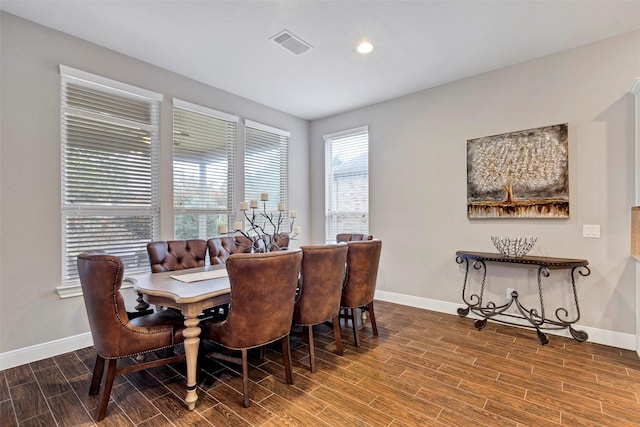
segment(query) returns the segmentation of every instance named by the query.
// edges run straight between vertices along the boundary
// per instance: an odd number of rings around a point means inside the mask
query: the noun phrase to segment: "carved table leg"
[[[147,310],[149,310],[150,306],[144,299],[143,295],[141,292],[137,292],[137,296],[136,301],[138,303],[135,307],[136,311],[141,312],[145,312],[145,315]]]
[[[185,338],[184,342],[184,346],[186,358],[187,372],[187,394],[185,400],[189,410],[194,410],[198,397],[196,392],[197,384],[197,363],[200,338],[199,337],[201,330],[199,326],[199,319],[197,317],[187,317],[184,323],[186,328],[183,333]]]

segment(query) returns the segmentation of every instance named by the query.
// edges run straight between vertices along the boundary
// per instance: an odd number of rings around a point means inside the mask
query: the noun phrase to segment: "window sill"
[[[69,298],[81,296],[83,295],[81,286],[78,282],[78,284],[73,284],[64,286],[60,286],[56,288],[56,292],[60,299],[64,299]],[[126,278],[124,278],[121,289],[133,288],[133,283]]]

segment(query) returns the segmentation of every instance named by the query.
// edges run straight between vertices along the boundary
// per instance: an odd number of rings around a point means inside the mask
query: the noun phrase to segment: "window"
[[[245,201],[260,200],[262,193],[268,193],[269,200],[266,204],[266,211],[271,212],[277,212],[279,203],[284,203],[286,212],[288,205],[288,144],[290,133],[285,131],[247,120],[245,120],[245,156],[244,160],[245,192]],[[259,206],[262,211],[263,205],[261,201]]]
[[[236,132],[238,117],[174,99],[173,140],[174,144],[173,175],[175,234],[175,239],[207,239],[217,234],[218,225],[233,223],[234,213],[234,154],[236,143]]]
[[[324,136],[326,147],[326,229],[326,242],[335,242],[337,233],[356,233],[369,234],[368,208],[369,204],[368,181],[368,125],[356,129],[330,134]]]
[[[103,250],[121,257],[128,273],[149,270],[145,244],[159,238],[159,111],[161,95],[60,65],[61,79],[62,205],[62,286],[57,289],[62,298],[80,294],[76,264],[77,254],[89,250]]]

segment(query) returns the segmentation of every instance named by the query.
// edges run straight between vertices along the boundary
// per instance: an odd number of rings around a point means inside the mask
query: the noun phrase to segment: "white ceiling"
[[[302,118],[312,120],[367,105],[640,29],[640,0],[622,1],[337,1],[274,1],[104,0],[84,1],[52,0],[1,0],[0,9],[10,13],[75,36]],[[268,39],[285,28],[312,46],[312,50],[297,56]],[[374,44],[374,51],[366,56],[356,53],[356,44],[365,39]]]

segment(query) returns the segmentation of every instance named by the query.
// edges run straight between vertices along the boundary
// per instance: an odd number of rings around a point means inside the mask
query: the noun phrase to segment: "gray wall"
[[[308,136],[309,122],[214,88],[196,82],[162,69],[2,12],[1,17],[1,81],[0,220],[0,353],[85,333],[89,331],[82,297],[60,299],[54,290],[61,283],[60,150],[60,88],[59,63],[163,94],[161,134],[162,205],[161,238],[173,238],[171,157],[172,149],[172,97],[177,98],[290,131],[290,205],[300,213],[298,223],[306,232],[309,223]],[[303,235],[295,244],[303,244],[309,235]]]
[[[577,279],[582,315],[579,325],[633,335],[635,331],[635,266],[630,257],[630,208],[634,203],[634,144],[633,97],[629,92],[633,80],[640,75],[640,31],[624,36],[491,72],[368,107],[312,122],[310,139],[312,159],[323,159],[323,135],[364,125],[370,125],[370,232],[384,241],[378,285],[380,291],[411,296],[416,303],[421,299],[459,303],[464,275],[454,260],[456,250],[494,251],[489,235],[529,235],[539,237],[531,255],[588,258],[592,272],[589,277]],[[497,219],[469,220],[466,216],[466,139],[560,123],[569,123],[570,219]],[[535,272],[493,265],[488,285],[498,302],[504,297],[506,287],[516,287],[531,307],[537,300]],[[313,241],[323,237],[324,185],[324,164],[314,160],[311,164]],[[554,272],[545,292],[545,299],[549,306],[556,302],[566,305],[570,300],[566,278]],[[600,224],[602,237],[597,239],[582,238],[582,224]]]

